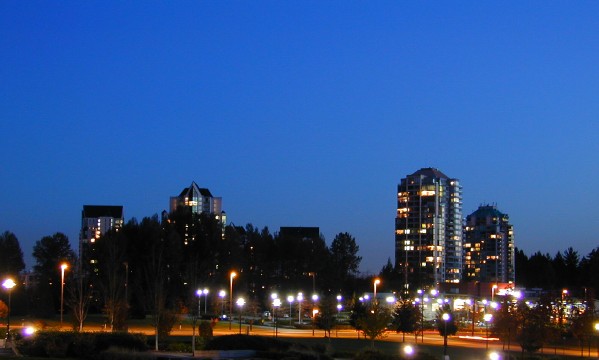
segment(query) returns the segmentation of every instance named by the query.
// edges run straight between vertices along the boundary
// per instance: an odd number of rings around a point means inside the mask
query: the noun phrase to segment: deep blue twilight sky
[[[338,232],[349,232],[358,239],[363,272],[376,273],[393,256],[397,182],[422,167],[434,167],[462,181],[465,216],[484,203],[496,203],[501,211],[508,213],[515,228],[517,246],[529,254],[538,250],[552,254],[572,246],[583,256],[599,245],[599,139],[599,1],[425,1],[34,1],[0,0],[0,230],[16,233],[30,268],[33,243],[60,230],[68,235],[76,250],[82,204],[124,205],[126,218],[149,216],[168,208],[168,200],[194,181],[221,197],[230,221],[238,225],[268,226],[274,233],[281,226],[319,226],[329,244]]]

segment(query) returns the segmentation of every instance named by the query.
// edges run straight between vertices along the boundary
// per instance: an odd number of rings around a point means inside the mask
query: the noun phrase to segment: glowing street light
[[[8,292],[8,301],[7,322],[7,335],[6,340],[8,341],[9,340],[10,330],[10,322],[11,302],[11,296],[12,288],[17,285],[16,284],[13,279],[9,278],[2,283],[2,285]]]
[[[374,295],[373,302],[376,302],[377,296],[377,285],[381,283],[380,279],[376,278],[373,283],[373,287],[374,291],[373,290]]]
[[[204,313],[205,314],[207,314],[207,298],[209,291],[207,288],[204,288],[202,291],[203,294],[205,298]]]
[[[415,350],[413,346],[409,345],[405,345],[403,348],[403,352],[405,356],[409,358],[412,357],[415,352]]]
[[[225,301],[224,299],[226,295],[226,294],[225,290],[220,290],[219,292],[219,296],[221,300],[221,319],[224,314],[224,305]]]
[[[199,289],[196,292],[197,297],[198,295],[198,317],[202,316],[201,315],[201,299],[202,291],[203,290]]]
[[[236,302],[239,308],[239,334],[241,334],[241,330],[242,312],[242,308],[245,304],[245,300],[243,298],[239,298]]]
[[[443,313],[442,316],[442,318],[444,322],[444,358],[447,358],[447,323],[450,319],[450,315],[447,313]]]
[[[273,312],[275,328],[275,336],[276,338],[278,334],[277,321],[277,311],[278,309],[281,305],[281,301],[279,298],[275,298],[273,301]]]
[[[290,323],[291,325],[292,311],[292,304],[294,301],[294,297],[292,295],[288,295],[290,296],[287,296],[287,300],[289,303],[289,313]]]
[[[298,320],[299,324],[302,324],[301,313],[301,307],[303,299],[303,294],[300,292],[299,292],[296,298],[298,302]]]
[[[60,325],[62,329],[63,321],[63,314],[64,294],[64,286],[65,282],[64,281],[65,271],[68,267],[68,263],[63,263],[60,265],[61,271],[61,296],[60,315]]]
[[[230,315],[229,322],[229,330],[231,330],[232,321],[232,317],[233,295],[233,280],[236,276],[237,275],[236,272],[232,271],[230,274],[230,285],[229,302],[230,306],[229,307],[229,317]]]
[[[492,319],[493,315],[489,313],[487,313],[484,315],[484,319],[486,327],[486,349],[488,349],[489,340],[488,329],[489,323]]]

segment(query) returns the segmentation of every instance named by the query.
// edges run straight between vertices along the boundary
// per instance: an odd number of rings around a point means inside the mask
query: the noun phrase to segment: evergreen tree
[[[15,234],[6,230],[4,233],[0,234],[0,278],[11,277],[16,277],[19,273],[25,269],[25,264],[23,258],[23,254],[18,240]]]

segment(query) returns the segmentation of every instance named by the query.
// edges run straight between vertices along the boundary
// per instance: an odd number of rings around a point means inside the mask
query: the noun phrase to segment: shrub
[[[353,358],[355,360],[392,360],[395,358],[393,357],[388,355],[378,350],[374,349],[367,349],[359,351]]]
[[[31,337],[22,339],[17,342],[17,347],[22,354],[29,356],[62,358],[67,357],[71,357],[85,359],[95,358],[97,354],[114,347],[131,350],[139,351],[143,351],[147,350],[146,339],[145,335],[138,334],[118,333],[88,333],[49,331],[39,331],[36,335]]]

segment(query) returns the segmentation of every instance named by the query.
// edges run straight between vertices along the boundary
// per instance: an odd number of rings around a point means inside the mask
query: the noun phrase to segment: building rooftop
[[[429,167],[430,168],[422,168],[411,175],[412,176],[416,176],[421,175],[426,177],[441,178],[449,179],[449,177],[439,170],[438,169]]]
[[[123,206],[105,205],[83,205],[82,218],[98,218],[102,217],[123,218]]]

